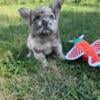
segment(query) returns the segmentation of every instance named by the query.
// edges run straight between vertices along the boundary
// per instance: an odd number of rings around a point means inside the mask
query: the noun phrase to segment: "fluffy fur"
[[[30,57],[33,52],[35,58],[42,63],[43,67],[46,67],[48,64],[46,57],[46,55],[48,55],[53,52],[60,58],[63,59],[64,57],[62,50],[62,46],[61,44],[60,37],[59,33],[58,26],[59,19],[61,6],[63,2],[63,0],[54,0],[53,4],[51,6],[47,7],[41,7],[34,10],[28,9],[27,8],[23,8],[19,9],[19,12],[21,16],[25,21],[29,27],[30,32],[27,40],[27,46],[29,50],[29,54],[26,56]]]

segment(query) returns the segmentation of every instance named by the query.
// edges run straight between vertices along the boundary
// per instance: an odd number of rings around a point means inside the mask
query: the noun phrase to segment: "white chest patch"
[[[43,51],[44,54],[47,55],[51,53],[52,51],[52,45],[49,41],[43,44],[41,42],[37,42],[37,41],[34,37],[34,40],[30,34],[27,40],[27,45],[28,49],[31,49],[29,50],[34,51],[34,47],[36,50]]]

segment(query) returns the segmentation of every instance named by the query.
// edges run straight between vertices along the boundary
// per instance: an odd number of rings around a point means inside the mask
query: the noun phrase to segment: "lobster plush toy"
[[[74,43],[74,45],[72,49],[66,54],[66,59],[69,60],[75,60],[81,57],[83,57],[83,60],[88,62],[88,64],[92,67],[100,67],[100,56],[99,58],[100,50],[100,39],[96,40],[95,42],[90,45],[88,42],[83,39],[84,37],[84,35],[81,35],[81,36],[73,40],[72,40],[68,42]]]

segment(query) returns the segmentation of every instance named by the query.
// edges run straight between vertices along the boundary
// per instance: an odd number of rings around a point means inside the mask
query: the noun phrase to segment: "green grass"
[[[21,18],[20,17],[17,10],[21,7],[25,6],[24,7],[34,8],[38,5],[24,4],[26,5],[16,5],[0,6],[0,100],[100,100],[100,69],[98,68],[93,68],[89,67],[87,63],[86,63],[81,60],[71,62],[69,61],[63,61],[56,59],[48,58],[50,68],[44,70],[38,63],[34,58],[28,59],[26,57],[27,52],[26,45],[26,39],[28,35],[28,29]],[[64,52],[66,53],[69,49],[71,46],[68,42],[68,40],[72,39],[76,36],[80,34],[85,34],[86,39],[90,42],[92,42],[97,39],[100,38],[100,8],[99,4],[95,3],[91,4],[87,4],[85,5],[83,4],[77,5],[73,4],[63,5],[59,27],[60,29],[63,47]]]

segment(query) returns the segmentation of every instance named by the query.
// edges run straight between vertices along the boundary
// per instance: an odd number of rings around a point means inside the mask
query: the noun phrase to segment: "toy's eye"
[[[50,15],[50,18],[53,19],[54,19],[54,15]]]

